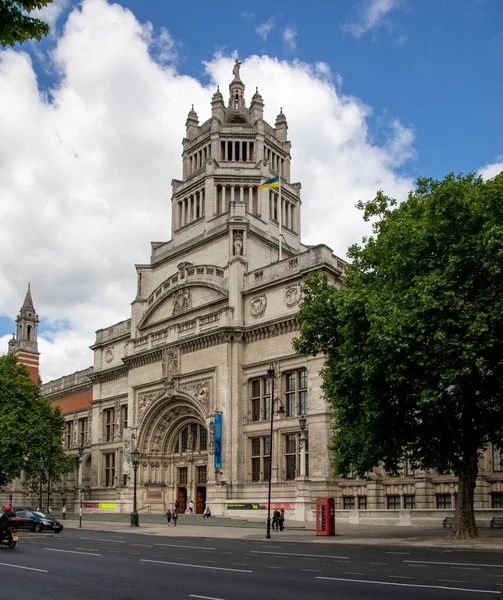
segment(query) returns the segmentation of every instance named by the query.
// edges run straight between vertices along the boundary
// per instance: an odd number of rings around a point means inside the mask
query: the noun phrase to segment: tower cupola
[[[237,58],[233,70],[234,78],[229,87],[230,94],[228,107],[226,112],[227,122],[244,123],[248,122],[248,117],[249,113],[246,109],[244,94],[245,86],[240,77],[240,69],[241,63]]]
[[[258,119],[263,119],[264,105],[263,98],[259,92],[257,87],[254,95],[253,95],[250,107],[250,114],[252,123],[255,123]]]
[[[30,283],[25,298],[19,314],[16,320],[17,329],[16,336],[11,339],[8,344],[8,353],[16,355],[18,361],[26,366],[34,383],[39,383],[39,374],[38,370],[39,364],[39,357],[37,335],[39,320],[34,307],[31,292]]]
[[[191,109],[188,114],[186,122],[186,137],[190,140],[197,136],[199,122],[197,113],[194,110],[194,106],[192,105]]]
[[[277,139],[282,142],[286,142],[288,137],[288,126],[286,117],[280,107],[280,112],[277,116],[275,124],[276,133],[277,135]]]

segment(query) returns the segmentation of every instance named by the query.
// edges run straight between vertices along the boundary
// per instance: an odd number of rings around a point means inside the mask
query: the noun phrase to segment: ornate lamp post
[[[39,461],[40,472],[39,491],[39,510],[43,511],[43,504],[42,485],[42,481],[44,472],[45,462],[43,458],[40,458]]]
[[[270,530],[271,532],[271,501],[272,479],[272,469],[273,447],[273,424],[274,418],[275,386],[275,376],[276,378],[275,370],[272,364],[271,364],[266,373],[266,378],[271,379],[271,406],[270,429],[270,442],[269,465],[268,495],[268,506],[267,521],[266,540],[271,538]],[[284,414],[284,409],[282,404],[278,410],[278,414]]]
[[[305,415],[302,415],[299,419],[299,423],[301,431],[300,435],[299,444],[301,450],[300,457],[300,478],[305,479],[306,477],[306,432],[305,432],[307,420]]]
[[[82,519],[83,497],[83,491],[82,484],[83,476],[82,469],[83,455],[84,449],[81,445],[78,449],[78,481],[79,503],[79,528],[82,528]]]
[[[133,492],[133,510],[130,516],[131,521],[130,526],[133,527],[139,527],[139,516],[137,510],[137,471],[139,464],[140,457],[140,453],[136,447],[135,449],[131,451],[131,462],[133,469],[134,473]]]

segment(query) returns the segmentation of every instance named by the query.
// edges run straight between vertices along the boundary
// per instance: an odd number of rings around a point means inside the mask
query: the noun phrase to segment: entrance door
[[[203,513],[206,502],[206,488],[204,487],[197,487],[196,490],[196,499],[195,510],[196,514],[201,514]]]
[[[178,513],[180,514],[184,514],[186,510],[187,498],[187,488],[185,487],[179,487],[178,490]]]

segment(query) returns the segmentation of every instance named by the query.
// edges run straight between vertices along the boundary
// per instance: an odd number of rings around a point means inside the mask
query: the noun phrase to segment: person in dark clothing
[[[15,517],[15,513],[13,511],[11,506],[10,505],[6,505],[3,509],[3,513],[1,517],[0,518],[0,536],[3,535],[4,531],[7,529],[10,518]]]
[[[273,513],[272,524],[272,529],[278,531],[279,529],[279,523],[280,513],[278,509],[275,509]]]
[[[279,530],[282,531],[283,531],[284,527],[285,518],[284,514],[285,512],[283,507],[280,512],[279,519],[278,518]]]
[[[175,508],[172,513],[172,519],[174,526],[175,528],[177,524],[178,515],[178,512],[176,508]]]
[[[165,515],[167,520],[168,526],[170,526],[170,524],[172,517],[172,513],[170,509],[169,508]]]

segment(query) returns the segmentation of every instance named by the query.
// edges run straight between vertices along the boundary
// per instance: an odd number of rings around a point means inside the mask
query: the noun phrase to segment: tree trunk
[[[463,459],[463,463],[459,475],[458,486],[458,490],[451,534],[456,539],[466,539],[478,537],[478,531],[475,523],[474,506],[474,493],[478,471],[478,449],[472,449],[465,452]]]

